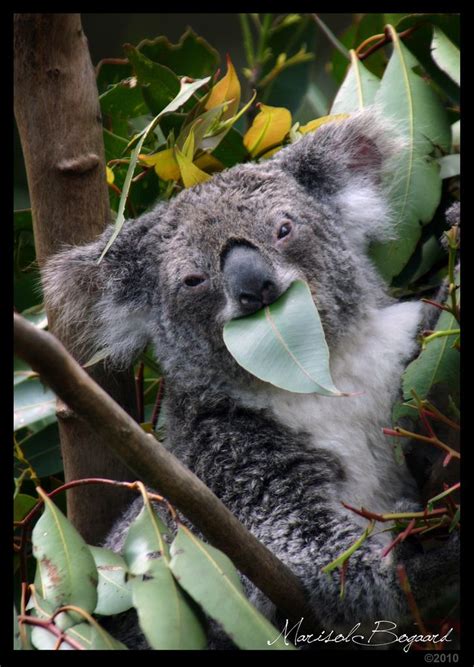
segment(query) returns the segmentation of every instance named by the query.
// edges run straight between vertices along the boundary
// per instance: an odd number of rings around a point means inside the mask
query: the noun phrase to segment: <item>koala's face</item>
[[[202,369],[204,356],[208,367],[214,366],[227,374],[248,374],[239,368],[224,346],[222,333],[225,322],[249,314],[277,300],[297,278],[309,284],[330,348],[338,341],[340,335],[360,314],[371,280],[366,279],[367,260],[361,257],[360,245],[354,244],[341,218],[348,213],[337,197],[348,186],[344,181],[334,187],[331,177],[320,187],[309,188],[278,161],[236,167],[216,176],[207,183],[183,192],[171,201],[165,214],[152,233],[159,249],[159,272],[156,309],[161,323],[156,344],[158,358],[166,341],[165,361],[171,359],[175,370],[178,357]],[[330,167],[335,173],[341,167],[335,161]],[[360,191],[365,184],[359,179]],[[370,199],[366,206],[374,205]]]

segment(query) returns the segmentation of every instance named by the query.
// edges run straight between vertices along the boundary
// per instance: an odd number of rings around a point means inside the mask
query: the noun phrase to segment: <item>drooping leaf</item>
[[[226,120],[236,114],[240,103],[241,91],[240,82],[232,62],[229,55],[227,55],[227,71],[225,76],[214,85],[204,107],[209,110],[225,102],[229,102],[227,110],[223,114],[223,119]]]
[[[151,60],[167,67],[179,76],[188,76],[194,78],[202,78],[214,73],[219,64],[219,53],[204,39],[198,35],[189,27],[176,44],[172,44],[164,35],[152,40],[144,40],[138,44],[137,49]]]
[[[450,141],[450,126],[443,106],[429,85],[414,71],[418,66],[418,62],[401,42],[395,30],[388,26],[395,47],[375,98],[385,117],[394,119],[396,131],[405,139],[406,147],[402,149],[392,172],[390,197],[392,201],[395,215],[394,227],[397,237],[394,241],[374,244],[371,255],[383,276],[388,280],[399,273],[407,263],[420,236],[422,226],[431,220],[440,201],[441,193],[441,182],[438,165],[431,155],[437,146],[449,153]]]
[[[254,157],[281,143],[289,132],[291,127],[291,113],[285,108],[268,106],[260,103],[259,108],[259,112],[255,117],[251,126],[244,136],[244,144],[251,156]]]
[[[251,315],[232,320],[225,325],[223,335],[227,349],[241,366],[257,377],[278,387],[297,393],[317,393],[328,396],[340,396],[344,395],[335,387],[330,374],[329,363],[329,352],[318,312],[307,284],[298,280],[275,302]]]
[[[453,81],[460,85],[460,51],[439,27],[435,26],[434,29],[431,53],[432,57],[440,69],[444,71]]]
[[[187,188],[192,187],[198,184],[206,181],[210,179],[210,176],[200,169],[175,145],[175,155],[179,168],[184,186]]]
[[[325,124],[329,122],[335,121],[342,120],[348,117],[348,113],[337,114],[324,116],[313,120],[298,128],[298,131],[303,134],[315,131],[320,127]]]
[[[129,609],[132,607],[132,597],[130,587],[127,580],[128,572],[128,568],[122,556],[107,549],[93,546],[89,546],[97,568],[98,576],[98,583],[97,590],[98,598],[96,607],[93,613],[104,615],[111,615],[120,613]]]
[[[332,114],[351,113],[355,111],[360,110],[373,103],[376,94],[380,84],[380,80],[363,65],[356,55],[354,50],[350,50],[351,63],[344,80],[333,102],[330,112]]]
[[[97,585],[98,577],[97,570],[91,552],[81,536],[68,520],[40,488],[37,493],[43,498],[45,506],[44,511],[34,528],[32,533],[33,553],[37,561],[42,585],[40,595],[47,601],[53,603],[55,608],[68,604],[76,605],[91,613],[95,608],[97,603]]]
[[[170,566],[175,576],[183,587],[195,601],[199,603],[210,616],[222,625],[225,631],[241,649],[293,649],[293,645],[286,645],[278,632],[245,597],[237,571],[227,556],[220,551],[203,542],[185,527],[181,525],[171,547],[172,560]]]
[[[130,581],[133,602],[138,614],[140,626],[152,648],[157,649],[199,649],[204,647],[206,643],[205,635],[199,620],[188,602],[169,568],[170,554],[168,544],[171,538],[169,531],[150,505],[146,505],[131,525],[124,546],[124,557],[133,576]]]
[[[31,427],[40,422],[42,428],[56,420],[56,396],[52,391],[44,386],[38,378],[31,378],[26,381],[16,385],[14,391],[14,430],[26,427]]]

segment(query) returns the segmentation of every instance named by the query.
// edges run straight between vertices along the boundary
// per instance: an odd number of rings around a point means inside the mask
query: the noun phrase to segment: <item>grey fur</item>
[[[365,253],[370,240],[391,235],[390,216],[383,176],[398,145],[388,138],[391,132],[371,110],[341,122],[328,124],[277,154],[273,160],[236,166],[191,189],[135,221],[129,221],[100,265],[96,263],[111,230],[87,246],[67,250],[50,260],[42,276],[46,299],[61,312],[61,325],[77,330],[75,353],[83,360],[101,348],[107,349],[111,364],[127,365],[148,342],[152,342],[167,378],[167,446],[208,485],[252,532],[300,576],[317,615],[327,626],[351,628],[357,621],[399,620],[407,615],[407,606],[396,577],[397,554],[381,559],[381,552],[390,537],[384,532],[368,540],[350,559],[344,601],[339,598],[338,575],[324,575],[320,569],[353,543],[366,525],[341,506],[341,500],[353,499],[376,511],[390,509],[398,502],[416,505],[416,488],[406,469],[396,464],[380,426],[390,424],[391,407],[397,396],[402,368],[416,348],[415,337],[422,313],[417,304],[394,304]],[[281,292],[297,277],[308,281],[326,333],[336,383],[343,390],[362,390],[362,396],[340,399],[313,396],[305,399],[272,389],[243,370],[228,353],[222,340],[223,323],[239,314],[239,304],[227,290],[221,268],[221,256],[230,242],[243,241],[258,249],[267,266],[271,266]],[[440,582],[456,578],[458,545],[454,539],[439,549],[406,559],[407,572],[419,604],[428,604]],[[126,529],[140,507],[135,504],[106,539],[106,546],[120,550]],[[275,611],[262,594],[246,581],[249,596],[271,617]],[[189,274],[207,274],[207,287],[191,288],[182,283]],[[130,617],[119,633],[144,648]],[[293,235],[279,243],[276,230],[287,218],[293,222]]]

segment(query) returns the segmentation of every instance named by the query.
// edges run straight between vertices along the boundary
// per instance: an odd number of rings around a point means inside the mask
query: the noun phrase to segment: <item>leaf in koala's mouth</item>
[[[329,370],[329,352],[318,312],[308,286],[305,282],[298,280],[275,302],[251,315],[232,320],[225,325],[223,335],[226,347],[239,364],[253,375],[280,388],[297,393],[316,393],[328,396],[347,396],[334,386]]]

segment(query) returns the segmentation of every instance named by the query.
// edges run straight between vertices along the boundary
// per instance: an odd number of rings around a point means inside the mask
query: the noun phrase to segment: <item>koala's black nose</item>
[[[224,277],[227,287],[235,300],[239,303],[243,315],[250,314],[275,301],[281,295],[275,283],[273,271],[271,267],[265,260],[257,249],[246,245],[235,245],[226,251],[222,264]]]

